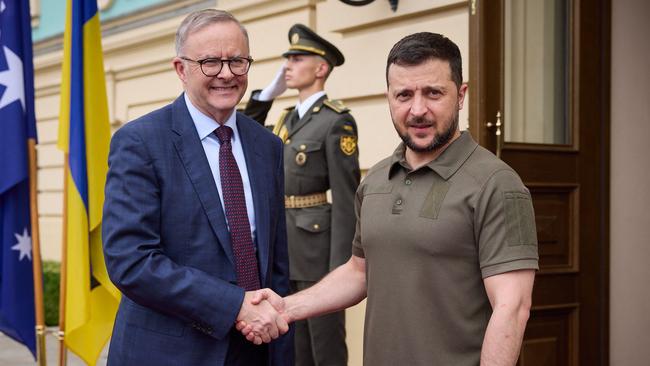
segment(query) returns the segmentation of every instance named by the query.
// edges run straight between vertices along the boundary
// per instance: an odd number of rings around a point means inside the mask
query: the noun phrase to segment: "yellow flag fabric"
[[[89,365],[95,364],[111,333],[120,295],[108,277],[102,252],[101,227],[105,180],[108,168],[107,162],[109,149],[110,132],[103,62],[99,16],[95,0],[68,0],[66,26],[64,34],[64,53],[61,90],[61,103],[58,146],[67,156],[68,173],[66,177],[65,227],[67,242],[63,258],[65,264],[65,345]]]

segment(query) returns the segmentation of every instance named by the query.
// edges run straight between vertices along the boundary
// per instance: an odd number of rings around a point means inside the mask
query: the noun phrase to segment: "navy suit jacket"
[[[109,365],[223,365],[228,348],[229,338],[244,297],[244,290],[236,285],[236,275],[229,233],[216,185],[196,129],[181,94],[173,103],[129,123],[118,130],[111,141],[103,218],[103,238],[105,259],[110,277],[123,294],[115,322],[109,353]],[[248,168],[255,209],[256,241],[262,287],[269,287],[284,297],[288,292],[289,275],[284,206],[283,147],[281,141],[258,123],[237,112],[236,120]],[[291,365],[293,339],[288,334],[269,344],[269,365]]]

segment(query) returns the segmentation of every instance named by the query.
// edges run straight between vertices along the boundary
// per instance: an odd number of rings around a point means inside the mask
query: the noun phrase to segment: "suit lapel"
[[[255,213],[256,237],[260,270],[261,283],[264,288],[268,269],[270,225],[267,182],[269,181],[269,177],[266,172],[269,170],[265,163],[269,160],[261,153],[258,147],[257,135],[258,133],[253,127],[253,121],[247,121],[238,112],[237,117],[237,128],[242,141],[242,145],[245,157],[253,198]]]
[[[303,127],[311,120],[313,113],[314,109],[320,110],[324,101],[328,98],[324,95],[316,101],[310,108],[305,115],[291,126],[289,128],[289,133],[288,138],[292,137],[295,133]],[[296,116],[298,115],[298,111],[295,109]]]
[[[209,166],[204,150],[184,101],[183,94],[173,102],[172,111],[173,118],[172,129],[177,135],[174,141],[174,145],[197,194],[211,226],[229,260],[234,266],[234,259],[229,235],[224,214],[216,185]]]

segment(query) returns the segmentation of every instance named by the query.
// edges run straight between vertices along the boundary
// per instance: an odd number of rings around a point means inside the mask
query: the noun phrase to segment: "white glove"
[[[264,88],[257,96],[255,99],[262,101],[271,101],[286,91],[287,87],[285,77],[285,64],[282,65],[269,85]]]

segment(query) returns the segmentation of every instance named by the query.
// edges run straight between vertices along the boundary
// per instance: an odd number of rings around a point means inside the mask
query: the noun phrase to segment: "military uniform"
[[[291,285],[294,292],[309,287],[333,269],[347,261],[351,255],[351,245],[355,230],[354,195],[360,179],[357,142],[357,127],[354,119],[343,104],[329,99],[324,95],[314,102],[302,118],[298,118],[298,111],[293,107],[284,110],[279,120],[273,127],[273,131],[284,141],[285,197]],[[347,348],[345,344],[345,322],[344,311],[296,322],[296,365],[347,365]],[[287,54],[304,53],[313,48],[324,49],[321,38],[314,39],[315,33],[306,34],[302,26],[293,26],[289,33],[292,45]],[[250,98],[244,113],[263,124],[272,103],[260,101]],[[342,55],[332,63],[326,56],[329,52],[325,55],[319,54],[334,65],[342,64]],[[326,193],[330,189],[332,202],[328,204]]]

